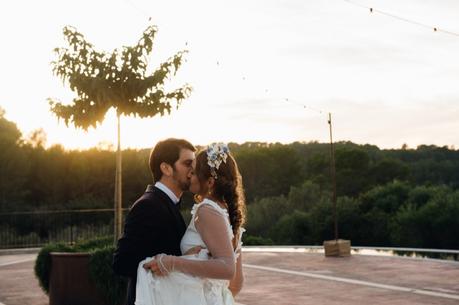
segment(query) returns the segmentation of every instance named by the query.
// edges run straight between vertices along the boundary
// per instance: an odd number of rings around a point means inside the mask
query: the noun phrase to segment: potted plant
[[[87,241],[79,242],[73,245],[68,245],[60,243],[54,244],[49,244],[42,248],[38,255],[35,265],[35,273],[44,292],[48,294],[50,299],[50,305],[78,305],[82,304],[103,305],[118,305],[123,303],[125,299],[126,285],[126,280],[114,274],[112,270],[112,257],[114,249],[112,245],[112,237],[106,237]]]

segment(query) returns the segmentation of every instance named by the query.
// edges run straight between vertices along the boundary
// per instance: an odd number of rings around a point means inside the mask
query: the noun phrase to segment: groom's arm
[[[116,274],[129,277],[136,277],[139,262],[148,257],[163,252],[161,240],[164,239],[161,232],[161,227],[165,228],[164,217],[159,205],[144,201],[139,201],[134,206],[129,213],[126,219],[123,236],[118,240],[117,247],[114,254],[113,261],[113,269]]]

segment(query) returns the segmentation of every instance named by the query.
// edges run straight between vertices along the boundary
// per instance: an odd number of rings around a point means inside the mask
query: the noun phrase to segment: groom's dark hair
[[[150,169],[154,180],[156,182],[160,180],[162,176],[162,172],[160,168],[160,164],[164,162],[173,166],[175,162],[180,158],[180,149],[188,149],[194,152],[196,151],[196,148],[189,142],[183,139],[168,138],[168,139],[158,142],[152,150],[150,155],[149,162]]]

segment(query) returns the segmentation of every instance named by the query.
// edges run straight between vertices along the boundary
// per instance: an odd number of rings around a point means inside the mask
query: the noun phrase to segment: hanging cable
[[[438,27],[429,25],[412,20],[402,17],[377,9],[348,0],[342,0],[352,5],[367,9],[371,13],[377,13],[395,19],[408,23],[426,28],[433,30],[435,32],[439,32],[450,35],[454,36],[459,37],[459,33],[457,33],[450,31],[445,30]]]
[[[284,98],[284,101],[301,106],[305,109],[307,109],[317,112],[321,114],[325,113],[325,111],[315,108],[311,107],[299,102],[293,101],[288,98]]]

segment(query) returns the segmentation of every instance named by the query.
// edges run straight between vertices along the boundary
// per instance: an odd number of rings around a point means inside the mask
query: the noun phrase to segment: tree
[[[239,151],[235,154],[241,173],[244,178],[244,184],[247,202],[251,202],[259,198],[281,195],[287,195],[291,186],[300,184],[302,180],[301,171],[300,160],[297,152],[287,146],[279,145],[275,145],[271,147],[266,147],[246,148]]]
[[[366,178],[369,166],[369,156],[364,150],[358,149],[337,149],[336,154],[336,169],[337,191],[338,195],[352,196],[355,197],[362,191],[366,189],[369,180]]]
[[[19,146],[22,135],[21,131],[18,129],[16,124],[15,123],[8,120],[4,117],[5,113],[4,109],[0,107],[0,144],[2,147],[9,146]]]
[[[402,162],[398,160],[394,159],[385,158],[375,163],[370,169],[368,174],[370,182],[371,180],[372,185],[382,185],[397,179],[398,180],[407,180],[409,173],[409,167]]]
[[[400,246],[445,249],[459,249],[458,235],[459,233],[459,191],[455,191],[448,187],[442,186],[434,186],[432,187],[418,187],[410,192],[410,197],[419,197],[420,192],[424,193],[423,198],[417,198],[424,202],[420,205],[414,202],[409,202],[402,207],[394,216],[391,222],[390,234],[391,234],[392,243]],[[413,191],[418,194],[412,196]]]
[[[5,112],[0,106],[0,210],[4,211],[8,211],[17,207],[21,203],[27,192],[24,186],[29,171],[30,163],[22,147],[23,141],[21,140],[22,134],[14,122],[9,121],[4,116]]]
[[[96,128],[98,124],[103,122],[106,112],[112,108],[116,109],[118,138],[116,165],[115,194],[115,240],[120,236],[122,224],[121,205],[121,156],[120,133],[120,117],[124,115],[144,118],[166,113],[170,114],[174,101],[177,109],[182,101],[191,93],[191,87],[187,84],[173,91],[166,92],[163,85],[172,73],[174,76],[183,61],[183,57],[186,51],[180,51],[166,61],[160,64],[159,68],[152,73],[147,72],[148,58],[152,51],[154,38],[158,28],[154,26],[148,26],[135,46],[124,46],[109,53],[96,51],[93,45],[85,40],[84,36],[72,27],[64,27],[63,32],[68,44],[68,48],[56,48],[57,60],[52,62],[54,74],[63,80],[77,96],[68,106],[49,98],[50,109],[58,118],[62,118],[67,126],[70,122],[77,128],[81,128],[86,131],[91,127]]]
[[[310,245],[316,243],[317,241],[313,239],[314,235],[310,233],[314,230],[311,226],[311,214],[296,210],[290,214],[282,216],[278,222],[273,226],[270,234],[277,245]]]
[[[30,133],[26,142],[31,145],[35,148],[41,147],[44,148],[46,144],[47,140],[47,135],[43,128],[39,128],[34,130]]]

